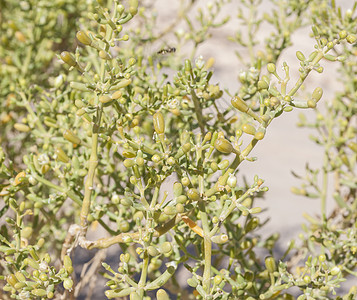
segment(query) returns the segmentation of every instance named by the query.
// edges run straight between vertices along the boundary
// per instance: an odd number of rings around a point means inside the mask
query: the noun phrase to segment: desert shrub
[[[349,276],[356,276],[357,229],[356,122],[356,54],[356,2],[343,11],[334,1],[272,1],[270,9],[262,15],[259,0],[239,1],[238,13],[226,13],[230,1],[218,0],[196,6],[196,1],[182,1],[176,18],[164,25],[159,23],[154,1],[31,1],[1,1],[0,87],[1,123],[0,173],[1,219],[0,240],[2,299],[75,299],[87,287],[101,289],[99,277],[106,279],[106,298],[210,299],[355,299],[357,286],[336,295],[342,282]],[[262,210],[256,200],[263,197],[269,200],[268,188],[261,177],[246,178],[244,165],[257,159],[250,154],[262,139],[269,139],[269,126],[277,117],[297,109],[316,110],[314,121],[301,114],[299,126],[312,128],[316,134],[311,138],[322,148],[323,164],[316,170],[306,165],[306,175],[295,174],[302,182],[300,187],[292,187],[292,192],[304,197],[320,199],[321,211],[318,216],[306,215],[308,221],[298,239],[292,239],[282,255],[273,252],[278,239],[276,232],[264,238],[258,231],[267,223],[258,216]],[[230,39],[233,46],[226,51],[235,51],[244,69],[229,70],[238,87],[233,93],[212,82],[214,57],[203,59],[199,49],[210,37],[212,31],[225,25],[236,18],[243,24]],[[306,54],[296,48],[296,58],[300,64],[295,76],[290,76],[290,62],[280,62],[281,53],[292,46],[292,36],[297,29],[309,26],[313,51]],[[309,85],[309,73],[318,72],[323,79],[325,60],[339,65],[335,80],[341,80],[342,88],[334,94],[324,96],[322,88]],[[120,264],[114,265],[102,250],[116,245],[121,248],[117,255]],[[78,247],[88,252],[95,249],[93,260],[84,266],[79,263]],[[99,226],[105,231],[98,239],[88,239],[88,231]],[[334,199],[337,207],[331,212],[326,209],[327,199]],[[182,268],[190,274],[186,279],[178,278]],[[279,155],[272,154],[272,159],[279,161]],[[259,37],[258,32],[264,32],[265,40]]]

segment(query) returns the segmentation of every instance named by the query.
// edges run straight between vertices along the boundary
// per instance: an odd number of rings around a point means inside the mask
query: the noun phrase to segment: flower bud
[[[340,39],[345,39],[347,36],[347,31],[345,30],[343,30],[339,32],[339,35]]]
[[[164,118],[161,112],[156,112],[153,116],[153,122],[154,128],[157,134],[163,134],[165,130],[165,125]]]
[[[172,246],[170,242],[164,242],[164,243],[160,245],[161,254],[162,253],[170,253],[168,252],[172,251]]]
[[[14,186],[18,186],[19,185],[24,181],[26,177],[26,173],[23,171],[21,172],[20,172],[17,174],[13,183]]]
[[[269,256],[265,258],[265,263],[266,269],[267,269],[269,273],[273,273],[276,269],[276,264],[274,258],[270,256]]]
[[[108,103],[113,100],[110,96],[111,95],[106,94],[105,95],[101,95],[99,98],[99,101],[104,104]]]
[[[66,255],[63,260],[64,267],[65,269],[68,273],[69,274],[71,274],[72,273],[74,269],[73,268],[71,258],[67,255]]]
[[[68,163],[70,159],[69,158],[66,153],[61,149],[63,148],[57,147],[55,150],[55,155],[58,157],[56,158],[62,162],[67,163]]]
[[[31,293],[36,296],[39,297],[45,297],[47,294],[46,290],[42,289],[34,289],[30,291],[32,292]]]
[[[85,45],[91,45],[92,43],[92,41],[88,35],[83,31],[78,31],[76,35],[77,38],[79,42],[80,42]]]
[[[346,39],[348,43],[353,44],[355,43],[357,39],[356,35],[350,34],[346,37]]]
[[[175,197],[180,197],[178,196],[182,195],[183,190],[182,185],[180,182],[175,182],[173,186],[173,193]]]
[[[200,196],[197,190],[193,188],[192,188],[188,190],[187,193],[188,198],[193,201],[196,201],[200,200]]]
[[[153,257],[154,257],[160,254],[160,253],[157,248],[156,248],[153,246],[149,246],[147,249],[148,254]]]
[[[156,294],[157,300],[170,300],[169,296],[165,290],[161,289],[159,289]]]
[[[223,138],[220,138],[216,140],[214,145],[217,150],[225,154],[230,154],[234,149],[231,143],[227,140]]]
[[[318,87],[316,88],[315,89],[312,94],[312,99],[313,99],[317,102],[321,99],[323,92],[322,88]]]
[[[297,58],[301,61],[305,61],[305,59],[306,59],[304,55],[301,51],[297,51],[296,54]]]
[[[63,136],[64,138],[69,141],[73,144],[77,144],[77,145],[81,143],[81,141],[71,130],[67,129],[65,131],[64,129]]]
[[[256,130],[252,125],[248,124],[243,124],[242,127],[242,131],[246,133],[251,135],[255,135],[256,131]]]
[[[64,279],[63,283],[63,287],[67,290],[71,290],[73,286],[73,280],[69,277],[65,279]]]
[[[245,101],[243,101],[240,97],[236,96],[232,98],[231,102],[233,106],[237,109],[242,112],[246,112],[250,109],[249,108]]]
[[[129,0],[129,11],[132,16],[136,15],[138,11],[138,0]]]
[[[74,54],[72,54],[67,51],[63,51],[60,55],[61,59],[67,64],[72,67],[76,66],[77,64],[77,63],[73,55]]]
[[[15,123],[14,126],[15,129],[22,132],[28,132],[32,129],[30,127],[24,124],[20,123]]]
[[[269,73],[275,73],[276,71],[276,67],[274,63],[268,63],[267,65],[267,69]]]
[[[229,160],[225,159],[227,160],[222,160],[218,165],[218,169],[221,170],[222,170],[226,169],[229,165]]]

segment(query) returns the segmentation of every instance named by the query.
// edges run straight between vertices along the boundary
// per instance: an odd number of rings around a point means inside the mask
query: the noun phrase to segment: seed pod
[[[200,198],[199,192],[196,189],[192,188],[188,190],[187,193],[188,198],[193,201],[197,201],[200,200],[201,196]]]
[[[217,274],[214,278],[214,283],[215,285],[219,285],[222,281],[223,280],[222,276],[218,275]]]
[[[83,31],[78,31],[76,35],[77,38],[79,42],[80,42],[85,45],[91,45],[92,43],[92,41],[88,35]]]
[[[161,112],[156,112],[153,116],[153,123],[155,130],[157,134],[163,134],[165,130],[165,125],[164,118]]]
[[[317,102],[321,99],[323,92],[322,88],[318,87],[316,88],[315,89],[312,94],[312,99],[313,99]]]
[[[214,145],[217,150],[225,154],[229,154],[233,152],[234,149],[231,143],[227,140],[223,138],[220,138],[216,140]]]
[[[28,132],[32,129],[30,127],[24,124],[20,123],[15,123],[14,126],[15,129],[22,132]]]
[[[256,131],[256,130],[252,125],[248,124],[243,124],[242,127],[242,131],[246,133],[251,135],[255,135]]]
[[[276,269],[276,264],[274,258],[270,256],[269,256],[265,258],[265,263],[266,269],[267,269],[269,273],[273,273]]]
[[[64,138],[69,141],[73,144],[75,144],[79,145],[81,142],[81,141],[78,136],[75,135],[71,130],[67,129],[65,131],[64,129],[63,136]]]
[[[61,59],[67,64],[72,67],[76,66],[77,64],[77,63],[74,56],[72,55],[74,54],[72,54],[67,51],[63,51],[60,55]]]
[[[237,109],[242,112],[247,112],[249,110],[249,106],[247,105],[245,101],[243,101],[240,97],[236,96],[231,99],[231,101],[232,105]]]

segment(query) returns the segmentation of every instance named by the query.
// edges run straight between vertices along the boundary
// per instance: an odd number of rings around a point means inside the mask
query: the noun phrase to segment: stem
[[[143,289],[145,286],[148,273],[149,257],[147,253],[147,252],[144,253],[143,264],[141,270],[141,275],[140,279],[138,283],[138,293],[141,299],[143,298],[144,294],[144,289]]]
[[[211,265],[212,247],[212,243],[210,237],[209,223],[207,214],[205,209],[205,205],[204,201],[200,201],[199,206],[200,214],[204,236],[204,264],[203,281],[202,279],[203,287],[204,291],[208,294],[210,293],[211,281]]]
[[[81,234],[83,237],[86,234],[88,226],[87,217],[89,213],[91,202],[91,196],[93,188],[93,184],[95,173],[98,163],[98,129],[100,126],[102,106],[98,110],[97,116],[98,116],[96,124],[93,124],[92,131],[92,142],[91,153],[89,162],[89,166],[87,178],[85,184],[85,189],[81,212],[80,216]]]
[[[204,122],[202,114],[202,109],[200,105],[199,101],[196,94],[195,93],[193,89],[191,89],[191,94],[195,109],[195,112],[197,117],[198,123],[202,134],[203,136],[205,132],[204,127]]]

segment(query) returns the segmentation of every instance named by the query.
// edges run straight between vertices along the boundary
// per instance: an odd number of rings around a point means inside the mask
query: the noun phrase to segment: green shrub
[[[340,284],[350,275],[356,276],[357,228],[356,123],[357,101],[356,3],[344,12],[332,1],[273,1],[271,9],[260,15],[260,0],[240,1],[237,17],[242,25],[231,39],[233,49],[245,49],[236,53],[244,69],[239,71],[236,90],[233,94],[212,82],[214,58],[202,59],[199,46],[209,40],[211,32],[234,19],[237,13],[224,17],[225,0],[212,1],[197,9],[194,1],[183,1],[175,19],[163,25],[158,22],[156,10],[148,3],[138,4],[139,0],[119,1],[107,0],[1,1],[0,84],[1,125],[0,170],[1,223],[0,240],[2,299],[75,299],[87,285],[99,289],[96,278],[106,278],[106,298],[209,299],[295,299],[347,299],[356,299],[357,285],[344,295],[336,296]],[[276,232],[265,238],[258,231],[267,223],[259,218],[261,209],[255,201],[263,196],[269,199],[268,188],[257,174],[251,179],[243,175],[246,162],[257,160],[249,154],[264,139],[269,139],[268,128],[275,118],[295,109],[315,109],[317,118],[311,121],[301,114],[299,126],[313,128],[316,133],[312,138],[323,150],[323,165],[315,170],[306,165],[306,176],[294,174],[303,181],[300,187],[293,187],[292,192],[304,197],[321,199],[321,215],[309,216],[298,241],[291,240],[284,254],[278,256],[273,253],[278,237]],[[291,78],[289,64],[279,60],[284,50],[291,46],[293,33],[304,26],[310,26],[314,50],[310,53],[295,52],[300,65],[297,79]],[[308,85],[311,72],[323,73],[325,60],[336,62],[343,89],[325,97],[322,88]],[[80,257],[73,252],[78,246],[86,251],[97,249],[90,268],[79,265]],[[103,250],[119,244],[119,266],[111,265]],[[100,226],[107,232],[98,239],[88,240],[88,230]],[[331,212],[326,209],[326,200],[334,198],[337,207]],[[186,279],[178,278],[181,268],[190,274]],[[263,32],[267,39],[258,38],[257,32]],[[238,72],[231,67],[232,81]],[[177,28],[186,25],[186,33]],[[294,294],[291,287],[297,287],[299,292]],[[279,155],[271,157],[279,163]],[[221,105],[230,98],[230,105]]]

